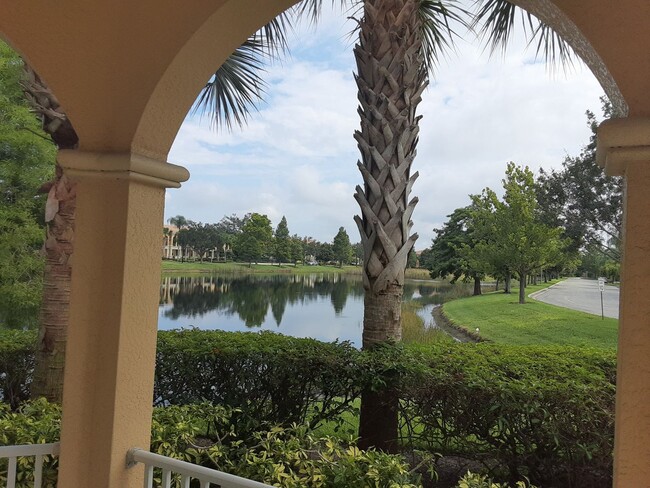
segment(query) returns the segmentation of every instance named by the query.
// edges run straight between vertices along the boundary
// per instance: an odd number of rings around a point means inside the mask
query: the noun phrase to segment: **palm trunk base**
[[[375,392],[367,391],[362,393],[360,414],[359,445],[361,449],[375,448],[390,453],[398,453],[398,414],[399,398],[396,390],[392,389]]]

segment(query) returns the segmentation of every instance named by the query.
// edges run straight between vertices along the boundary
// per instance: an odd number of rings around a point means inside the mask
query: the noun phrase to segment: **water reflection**
[[[360,277],[336,274],[289,275],[202,276],[167,276],[162,278],[160,296],[159,329],[166,329],[195,326],[203,329],[244,330],[278,330],[284,334],[302,337],[312,337],[323,340],[349,340],[357,345],[360,343],[363,315],[363,303],[364,291]],[[450,290],[449,286],[429,281],[410,281],[405,285],[404,294],[405,300],[419,300],[425,303],[442,303],[445,295]]]

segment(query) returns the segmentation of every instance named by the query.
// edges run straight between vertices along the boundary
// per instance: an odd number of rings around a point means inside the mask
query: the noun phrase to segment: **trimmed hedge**
[[[489,472],[497,479],[506,479],[513,483],[525,477],[544,486],[611,486],[615,388],[615,357],[613,352],[562,347],[544,347],[496,346],[491,344],[411,349],[427,367],[425,373],[406,377],[401,385],[402,417],[404,424],[404,441],[428,450],[475,457],[478,452]]]
[[[180,405],[206,401],[235,409],[230,420],[237,431],[251,433],[277,424],[288,428],[294,422],[312,427],[322,422],[339,420],[342,412],[352,411],[361,391],[367,388],[377,391],[387,387],[397,390],[400,396],[403,446],[449,455],[458,455],[482,461],[491,478],[513,482],[526,478],[542,486],[590,487],[611,486],[615,383],[615,351],[561,347],[509,346],[490,344],[439,344],[428,346],[384,346],[371,353],[357,351],[346,343],[323,343],[309,339],[298,339],[271,333],[229,333],[218,331],[187,330],[159,332],[154,401],[159,405]],[[17,359],[26,342],[17,341],[15,346],[3,340],[0,345],[14,354],[15,360],[0,362],[0,377],[5,379],[2,394],[6,398],[24,398],[30,378],[31,359]],[[0,358],[9,357],[0,349]]]
[[[294,338],[269,332],[256,334],[192,329],[179,331],[161,331],[158,335],[154,397],[156,405],[186,404],[204,401],[239,408],[243,418],[269,424],[307,424],[312,427],[325,420],[332,421],[340,417],[341,412],[352,410],[352,402],[359,396],[358,367],[360,352],[346,342],[325,343],[311,339]]]

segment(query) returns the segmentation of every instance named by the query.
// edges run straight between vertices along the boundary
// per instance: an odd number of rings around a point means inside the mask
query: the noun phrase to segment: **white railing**
[[[51,443],[49,444],[40,444],[7,446],[0,446],[0,459],[8,459],[7,484],[7,488],[15,488],[16,484],[17,466],[18,458],[27,457],[35,457],[34,472],[34,482],[33,486],[36,488],[41,488],[42,484],[43,468],[43,462],[45,456],[59,455],[59,443]]]
[[[273,488],[268,485],[186,462],[146,451],[138,448],[129,449],[127,456],[127,466],[131,467],[138,463],[144,463],[145,469],[144,488],[154,488],[154,467],[159,470],[161,478],[161,488],[172,488],[172,476],[177,475],[180,479],[180,483],[174,483],[182,488],[189,488],[191,480],[199,480],[201,488],[209,488],[213,485],[223,488]]]

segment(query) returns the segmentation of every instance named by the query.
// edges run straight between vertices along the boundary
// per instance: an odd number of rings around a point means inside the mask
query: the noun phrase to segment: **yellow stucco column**
[[[650,487],[650,119],[613,119],[602,124],[598,132],[598,161],[604,167],[609,175],[625,175],[624,220],[620,302],[614,463],[614,486],[619,488],[638,487]]]
[[[65,369],[59,483],[60,488],[99,487],[121,488],[142,486],[142,468],[126,469],[125,460],[129,447],[149,447],[160,274],[160,249],[165,187],[176,187],[190,175],[184,168],[130,154],[60,151],[59,160],[69,177],[76,181],[77,203],[70,316]]]

